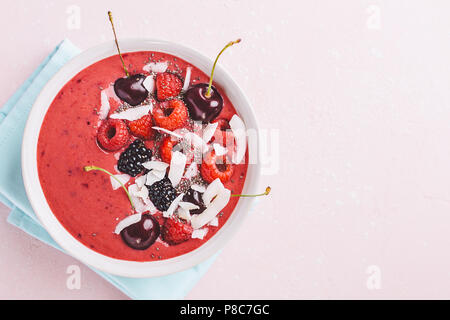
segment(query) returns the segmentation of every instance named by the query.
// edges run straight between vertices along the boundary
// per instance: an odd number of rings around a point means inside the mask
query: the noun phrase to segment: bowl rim
[[[69,233],[52,212],[47,202],[40,183],[37,165],[37,146],[40,130],[45,116],[54,98],[64,85],[78,73],[94,63],[117,53],[114,41],[108,41],[85,50],[66,63],[48,82],[39,94],[32,107],[26,123],[23,139],[21,160],[23,181],[29,201],[38,219],[46,230],[59,246],[76,259],[98,270],[115,275],[136,278],[161,276],[181,271],[195,266],[204,261],[219,251],[236,232],[253,208],[256,198],[249,198],[244,201],[239,201],[226,223],[220,228],[216,234],[198,248],[179,256],[163,260],[153,261],[132,261],[113,258],[102,254],[84,245]],[[248,136],[248,151],[257,150],[253,156],[258,160],[260,147],[259,131],[255,113],[246,95],[232,78],[221,66],[217,64],[215,72],[215,81],[224,91],[245,123],[247,128],[255,129],[255,135]],[[208,74],[213,63],[211,59],[191,48],[177,43],[149,38],[130,38],[121,40],[120,46],[122,52],[153,51],[165,52],[182,58]],[[257,161],[248,165],[246,180],[243,189],[243,193],[257,193],[261,174],[261,164]]]

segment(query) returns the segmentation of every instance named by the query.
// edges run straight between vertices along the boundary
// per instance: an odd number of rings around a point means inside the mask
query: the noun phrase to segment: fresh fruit
[[[128,141],[130,137],[127,126],[124,121],[117,119],[109,119],[103,121],[98,130],[97,135],[97,140],[100,146],[107,151],[116,151],[125,146]]]
[[[234,166],[230,163],[225,162],[226,157],[218,157],[215,153],[215,151],[211,151],[210,153],[205,156],[201,165],[200,171],[203,179],[209,183],[213,182],[215,179],[219,178],[222,183],[229,181],[234,171]]]
[[[183,197],[183,201],[191,203],[196,205],[200,208],[198,209],[194,209],[189,211],[190,214],[194,214],[194,215],[202,213],[206,208],[206,207],[203,202],[202,198],[202,194],[198,191],[194,190],[190,188]]]
[[[222,119],[217,119],[212,122],[214,123],[218,122],[218,125],[214,134],[211,140],[211,143],[217,143],[222,146],[226,148],[227,148],[227,155],[231,160],[233,154],[234,146],[235,139],[228,120],[221,118]]]
[[[188,118],[188,113],[187,109],[185,105],[182,101],[177,99],[174,99],[169,101],[161,103],[158,107],[154,109],[153,116],[155,121],[158,126],[171,131],[175,130],[182,127],[186,122]]]
[[[117,79],[114,84],[114,90],[117,96],[123,101],[133,106],[135,106],[143,102],[148,96],[148,92],[143,85],[143,81],[147,77],[141,74],[130,75],[127,69],[121,53],[116,34],[112,16],[112,12],[108,11],[108,15],[111,25],[114,36],[116,46],[126,77]]]
[[[183,152],[181,145],[178,140],[173,137],[169,136],[165,138],[164,138],[160,145],[159,149],[161,158],[163,161],[170,164],[171,163],[172,155],[173,152],[178,151]],[[194,155],[193,153],[188,153],[187,158],[186,165],[188,165],[192,162]]]
[[[157,99],[160,101],[164,101],[169,98],[176,97],[180,93],[183,86],[181,79],[177,75],[167,72],[162,73],[158,73],[156,77],[156,87]]]
[[[146,115],[140,118],[140,119],[128,122],[128,126],[130,133],[136,137],[140,138],[144,140],[149,140],[153,135],[153,131],[152,127],[153,123],[151,115]]]
[[[169,136],[165,138],[164,139],[160,146],[160,153],[161,159],[165,162],[170,164],[172,156],[172,152],[173,148],[177,143],[177,141],[172,139],[173,138]]]
[[[143,81],[145,80],[146,76],[141,74],[137,74],[117,79],[114,84],[114,90],[116,94],[119,98],[132,106],[138,105],[144,101],[148,96],[148,92],[143,85]]]
[[[151,160],[152,155],[152,151],[146,148],[142,140],[136,139],[122,153],[119,158],[118,165],[118,170],[131,176],[134,177],[140,173],[144,170],[142,163],[146,162]]]
[[[216,118],[220,113],[223,107],[223,99],[217,89],[212,85],[211,93],[210,97],[206,97],[206,93],[208,89],[208,84],[204,83],[200,83],[193,86],[187,90],[185,94],[185,98],[186,104],[188,108],[190,117],[195,121],[201,121],[204,123],[210,122]]]
[[[136,223],[130,225],[124,228],[120,233],[122,240],[130,247],[137,250],[144,250],[151,246],[156,240],[160,234],[160,226],[156,218],[149,214],[143,214],[140,221]]]
[[[154,183],[150,186],[146,186],[149,192],[149,197],[152,202],[158,210],[163,211],[167,211],[167,210],[174,199],[177,197],[175,188],[172,185],[171,181],[166,177],[161,180]]]
[[[163,240],[170,245],[176,245],[186,241],[190,239],[192,235],[193,229],[190,225],[177,218],[167,218],[163,226],[162,225],[162,230],[161,235]]]
[[[195,121],[201,121],[204,123],[212,122],[220,113],[223,107],[223,99],[217,89],[212,85],[214,72],[218,60],[221,54],[229,47],[241,41],[239,38],[238,40],[229,42],[219,53],[216,58],[212,68],[209,84],[201,83],[193,86],[186,91],[185,95],[185,99],[191,118]]]

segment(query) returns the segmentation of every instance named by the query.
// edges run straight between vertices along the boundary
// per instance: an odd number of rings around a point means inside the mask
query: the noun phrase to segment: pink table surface
[[[221,63],[244,89],[257,112],[261,127],[275,140],[269,149],[264,179],[274,190],[269,198],[263,199],[238,234],[227,246],[209,271],[188,295],[189,299],[268,298],[278,299],[309,298],[360,298],[364,299],[393,298],[450,298],[450,149],[447,144],[450,136],[450,93],[449,88],[450,26],[448,1],[223,1],[133,1],[133,5],[119,1],[22,1],[9,2],[7,9],[0,11],[1,67],[0,88],[0,104],[4,103],[56,44],[66,37],[83,49],[112,38],[106,15],[108,8],[114,12],[119,37],[153,37],[186,44],[212,57],[227,41],[241,37],[243,42],[223,55]],[[124,295],[77,261],[41,243],[6,223],[7,209],[0,205],[0,298],[125,299]],[[69,265],[81,266],[81,289],[69,290],[66,286]]]

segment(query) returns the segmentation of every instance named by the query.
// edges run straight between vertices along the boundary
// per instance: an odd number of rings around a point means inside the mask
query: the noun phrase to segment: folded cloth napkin
[[[23,184],[21,170],[21,144],[26,121],[31,108],[39,93],[50,78],[68,61],[81,51],[69,41],[64,39],[55,49],[41,64],[18,90],[6,103],[0,110],[0,149],[4,155],[0,159],[0,201],[12,209],[8,217],[8,222],[23,230],[29,234],[58,249],[63,251],[40,224],[28,200]],[[215,259],[214,256],[208,260],[188,270],[165,276],[153,278],[128,278],[113,275],[92,269],[131,298],[136,299],[180,299],[184,297],[208,269]]]

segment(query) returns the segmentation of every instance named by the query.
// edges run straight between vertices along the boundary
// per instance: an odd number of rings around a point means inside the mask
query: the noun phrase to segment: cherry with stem
[[[143,85],[143,81],[145,80],[146,76],[141,74],[130,75],[124,61],[119,45],[115,29],[111,11],[108,11],[108,15],[111,25],[114,37],[117,50],[126,76],[122,78],[117,79],[114,84],[114,90],[116,94],[121,100],[126,102],[132,106],[136,106],[143,102],[148,96],[148,92]]]
[[[228,48],[237,43],[241,42],[241,38],[237,40],[231,41],[226,44],[224,48],[220,51],[215,60],[212,68],[209,83],[199,83],[190,87],[185,94],[185,103],[188,108],[190,116],[194,121],[201,121],[204,123],[208,123],[214,120],[220,113],[223,107],[223,99],[217,89],[212,85],[214,73],[218,60],[222,53]]]
[[[129,73],[127,68],[126,67],[124,60],[121,53],[115,29],[112,15],[111,11],[108,11],[108,15],[111,25],[115,40],[115,42],[122,64],[124,70],[127,77],[129,77]]]
[[[206,99],[207,98],[211,98],[211,90],[215,68],[219,58],[224,51],[229,47],[242,41],[240,40],[242,39],[238,39],[234,41],[230,41],[219,53],[216,58],[214,62],[210,76],[210,79],[207,91],[205,94]]]

